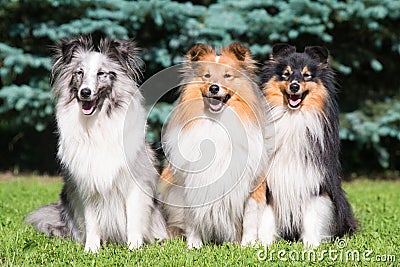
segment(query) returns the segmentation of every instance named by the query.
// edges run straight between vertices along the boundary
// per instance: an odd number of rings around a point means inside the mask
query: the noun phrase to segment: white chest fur
[[[66,107],[62,107],[57,114],[57,120],[60,134],[58,155],[62,163],[68,170],[77,184],[82,191],[81,193],[90,195],[96,192],[104,194],[111,190],[115,180],[117,177],[126,176],[127,164],[125,151],[126,143],[133,139],[138,144],[129,144],[130,150],[138,149],[142,146],[138,142],[142,141],[138,135],[142,135],[143,129],[139,127],[127,136],[125,126],[127,118],[134,121],[138,119],[134,112],[127,113],[126,109],[115,110],[109,119],[104,113],[99,112],[88,118],[82,114],[78,103],[74,103]],[[130,154],[135,154],[135,151],[130,151]]]
[[[272,164],[271,171],[267,177],[267,183],[272,193],[274,206],[277,216],[278,224],[282,229],[295,228],[300,229],[301,225],[301,217],[305,203],[314,195],[318,195],[320,186],[323,179],[323,170],[321,166],[318,166],[309,158],[315,156],[314,150],[317,147],[324,149],[324,139],[323,126],[321,122],[321,118],[318,114],[310,112],[288,112],[279,107],[275,107],[272,111],[273,112],[275,132],[275,142],[276,146],[272,158]]]
[[[227,111],[218,118],[202,117],[198,118],[190,125],[182,130],[179,125],[171,129],[166,136],[166,151],[175,176],[175,187],[180,187],[184,196],[179,203],[175,205],[189,207],[185,210],[188,217],[188,223],[199,232],[205,241],[210,240],[238,241],[237,233],[241,231],[241,222],[243,214],[244,204],[259,177],[261,168],[266,161],[263,152],[264,144],[263,134],[261,128],[250,124],[245,124]]]

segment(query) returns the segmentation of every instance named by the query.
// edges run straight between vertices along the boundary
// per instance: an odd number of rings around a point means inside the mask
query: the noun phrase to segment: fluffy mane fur
[[[57,101],[56,114],[59,137],[57,154],[64,172],[64,185],[59,203],[40,208],[29,215],[26,221],[33,224],[36,229],[50,235],[66,236],[85,244],[85,251],[97,251],[101,242],[126,243],[133,249],[146,241],[150,242],[156,238],[161,239],[166,237],[164,220],[155,201],[157,177],[153,167],[153,156],[151,150],[144,141],[145,123],[145,111],[142,105],[142,97],[138,89],[136,81],[140,74],[136,45],[131,41],[102,39],[96,48],[90,37],[80,37],[75,39],[59,41],[55,50],[53,75],[53,95]]]

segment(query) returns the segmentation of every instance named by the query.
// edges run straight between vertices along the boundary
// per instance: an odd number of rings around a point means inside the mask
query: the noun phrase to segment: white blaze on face
[[[91,52],[83,59],[82,63],[81,63],[84,69],[84,74],[83,81],[79,90],[80,91],[85,88],[91,89],[92,93],[91,98],[88,100],[92,100],[93,96],[97,93],[96,90],[97,79],[98,71],[101,69],[102,65],[102,57],[104,56],[97,52]]]
[[[97,95],[98,91],[97,87],[98,73],[102,66],[102,61],[103,55],[97,52],[91,52],[84,57],[81,63],[81,67],[83,68],[83,80],[78,92],[78,96],[82,102],[82,111],[84,115],[92,115],[96,109]],[[86,98],[82,98],[81,93],[83,89],[90,89],[90,96]]]

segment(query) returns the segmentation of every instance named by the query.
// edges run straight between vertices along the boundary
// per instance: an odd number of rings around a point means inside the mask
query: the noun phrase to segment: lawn
[[[268,248],[252,247],[243,248],[237,245],[227,244],[222,246],[208,245],[198,250],[188,251],[185,244],[182,240],[170,240],[160,244],[147,245],[136,251],[130,251],[124,246],[111,245],[105,246],[96,255],[84,253],[81,245],[57,238],[49,238],[42,234],[35,232],[33,228],[23,224],[25,216],[34,209],[42,205],[56,201],[62,185],[60,179],[52,178],[43,179],[35,176],[13,177],[0,174],[0,266],[120,266],[289,266],[400,266],[400,181],[373,181],[365,179],[361,179],[343,185],[361,225],[361,229],[353,237],[340,240],[330,244],[325,244],[314,250],[310,249],[304,249],[301,243],[290,243],[282,241]]]

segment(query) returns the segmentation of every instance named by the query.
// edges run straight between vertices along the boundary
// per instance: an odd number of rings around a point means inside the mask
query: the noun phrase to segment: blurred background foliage
[[[165,68],[182,61],[185,52],[195,43],[204,42],[217,46],[226,45],[234,41],[240,41],[249,46],[255,58],[262,63],[267,57],[273,43],[287,42],[301,49],[308,45],[324,45],[330,50],[332,66],[337,74],[341,115],[342,162],[346,173],[392,172],[397,174],[400,169],[400,10],[400,0],[288,0],[284,1],[260,0],[234,1],[230,0],[164,1],[155,0],[145,1],[128,1],[28,0],[20,1],[0,0],[0,170],[57,173],[54,104],[51,98],[49,81],[51,47],[57,40],[81,34],[91,34],[95,39],[104,36],[123,39],[134,38],[142,49],[142,57],[146,64],[145,79]],[[171,108],[171,104],[176,98],[176,94],[171,94],[155,107],[150,115],[148,139],[157,145],[161,125]]]

